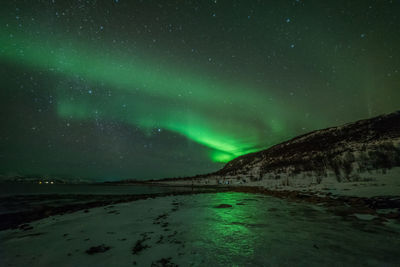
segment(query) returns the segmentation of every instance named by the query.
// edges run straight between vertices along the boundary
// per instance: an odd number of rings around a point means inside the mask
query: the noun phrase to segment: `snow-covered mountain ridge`
[[[223,176],[245,175],[254,180],[266,178],[271,179],[277,179],[280,173],[284,173],[290,176],[294,176],[306,172],[313,172],[317,176],[326,176],[329,172],[333,172],[339,180],[344,179],[350,179],[358,173],[380,169],[384,170],[400,165],[400,111],[393,113],[351,123],[341,126],[318,130],[292,139],[262,151],[238,157],[230,162],[216,174]]]
[[[335,190],[340,188],[354,192],[364,187],[378,187],[382,190],[382,194],[393,194],[400,195],[400,111],[335,127],[314,131],[294,138],[265,150],[241,156],[229,162],[220,170],[214,173],[181,179],[166,179],[175,184],[209,185],[216,184],[259,186],[272,189],[314,189],[318,191],[328,188]],[[374,188],[373,191],[380,191]]]

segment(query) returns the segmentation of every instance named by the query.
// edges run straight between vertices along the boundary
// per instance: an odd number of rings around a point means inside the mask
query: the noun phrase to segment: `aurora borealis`
[[[193,175],[217,170],[226,162],[238,156],[266,148],[300,134],[314,130],[394,111],[400,107],[400,30],[400,1],[163,1],[54,1],[11,1],[2,4],[0,24],[1,104],[0,175],[42,175],[107,180],[134,178],[143,179]]]

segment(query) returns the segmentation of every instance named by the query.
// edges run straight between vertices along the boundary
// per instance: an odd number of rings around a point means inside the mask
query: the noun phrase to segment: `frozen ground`
[[[50,217],[33,223],[20,229],[0,231],[0,266],[170,266],[261,266],[400,266],[400,226],[398,222],[390,220],[382,224],[367,216],[360,215],[349,217],[345,220],[327,211],[322,206],[288,202],[284,200],[262,195],[238,193],[218,193],[183,196],[170,196],[90,209],[89,212],[80,211],[75,213]],[[217,208],[221,204],[230,204],[223,208]]]
[[[252,181],[247,178],[237,179],[237,177],[222,177],[216,176],[199,179],[180,179],[173,181],[158,181],[157,184],[182,185],[219,185],[217,184],[232,186],[255,186],[278,191],[282,190],[289,191],[310,191],[316,193],[328,193],[341,196],[372,197],[379,196],[400,196],[400,167],[396,167],[386,171],[379,170],[357,174],[359,178],[350,181],[345,179],[338,183],[337,177],[332,173],[329,173],[328,177],[323,177],[320,182],[316,182],[318,178],[313,174],[307,175],[303,174],[293,177],[281,173],[279,179],[269,179],[265,178],[259,181]],[[247,182],[241,182],[245,180]]]

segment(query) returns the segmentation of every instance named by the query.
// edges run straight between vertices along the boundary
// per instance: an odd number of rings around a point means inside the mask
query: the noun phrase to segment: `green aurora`
[[[267,148],[293,137],[315,130],[390,112],[399,109],[400,89],[400,40],[399,21],[400,3],[389,1],[295,1],[209,1],[176,3],[172,1],[121,1],[28,1],[11,1],[3,3],[0,13],[0,43],[1,113],[7,116],[0,116],[0,175],[41,175],[112,180],[126,178],[148,179],[175,176],[185,176],[216,171],[235,157]]]
[[[0,40],[4,46],[0,54],[3,61],[25,65],[57,75],[63,75],[69,77],[80,77],[91,84],[104,84],[113,89],[111,95],[118,95],[118,91],[126,91],[126,95],[122,99],[118,97],[102,96],[105,92],[91,90],[89,95],[77,96],[72,102],[68,90],[57,90],[57,112],[60,117],[84,120],[100,116],[110,120],[118,120],[138,126],[145,131],[149,129],[163,128],[180,134],[211,149],[210,158],[217,162],[227,162],[238,156],[259,150],[274,143],[265,143],[262,139],[264,131],[269,131],[275,135],[281,136],[285,134],[285,128],[276,117],[284,118],[284,113],[294,112],[286,108],[285,112],[275,104],[263,102],[268,96],[262,97],[258,94],[253,94],[254,90],[245,86],[240,87],[219,81],[211,81],[192,74],[174,70],[173,68],[154,63],[123,59],[105,52],[79,45],[58,46],[48,41],[44,43],[32,38],[26,38],[6,32]],[[174,106],[161,105],[157,108],[147,103],[162,98],[166,104],[175,98]],[[148,100],[137,101],[136,88],[143,88],[140,93]],[[260,121],[255,124],[250,121],[255,117],[260,117]],[[123,106],[125,102],[129,103],[130,109]],[[241,115],[242,110],[248,111],[245,116]],[[183,112],[185,105],[192,107]],[[233,116],[235,121],[229,120]],[[129,101],[125,97],[129,95]]]

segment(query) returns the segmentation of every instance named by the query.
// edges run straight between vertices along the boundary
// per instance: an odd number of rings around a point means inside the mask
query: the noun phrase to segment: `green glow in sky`
[[[138,126],[144,131],[156,128],[160,128],[175,132],[211,149],[210,159],[217,162],[226,162],[236,157],[262,148],[271,141],[263,139],[264,134],[285,135],[285,125],[277,120],[284,117],[284,111],[275,104],[266,102],[268,95],[255,94],[253,89],[244,86],[230,84],[225,82],[181,71],[173,66],[164,66],[153,61],[143,62],[141,60],[125,58],[119,55],[111,55],[92,48],[70,43],[66,45],[53,43],[49,40],[43,42],[35,38],[16,35],[11,36],[3,33],[0,39],[2,46],[0,56],[2,60],[35,68],[67,77],[84,79],[89,86],[84,95],[77,95],[73,100],[69,97],[73,88],[57,88],[57,111],[59,116],[66,118],[83,119],[92,119],[96,117],[117,120]],[[101,84],[108,88],[108,98],[100,94],[104,89],[96,89],[96,85]]]
[[[225,162],[244,154],[261,150],[308,132],[392,112],[399,109],[400,52],[399,15],[400,1],[273,1],[208,1],[45,1],[2,1],[0,13],[0,114],[0,148],[1,154],[0,175],[40,175],[96,179],[152,179],[195,175],[217,171]]]

